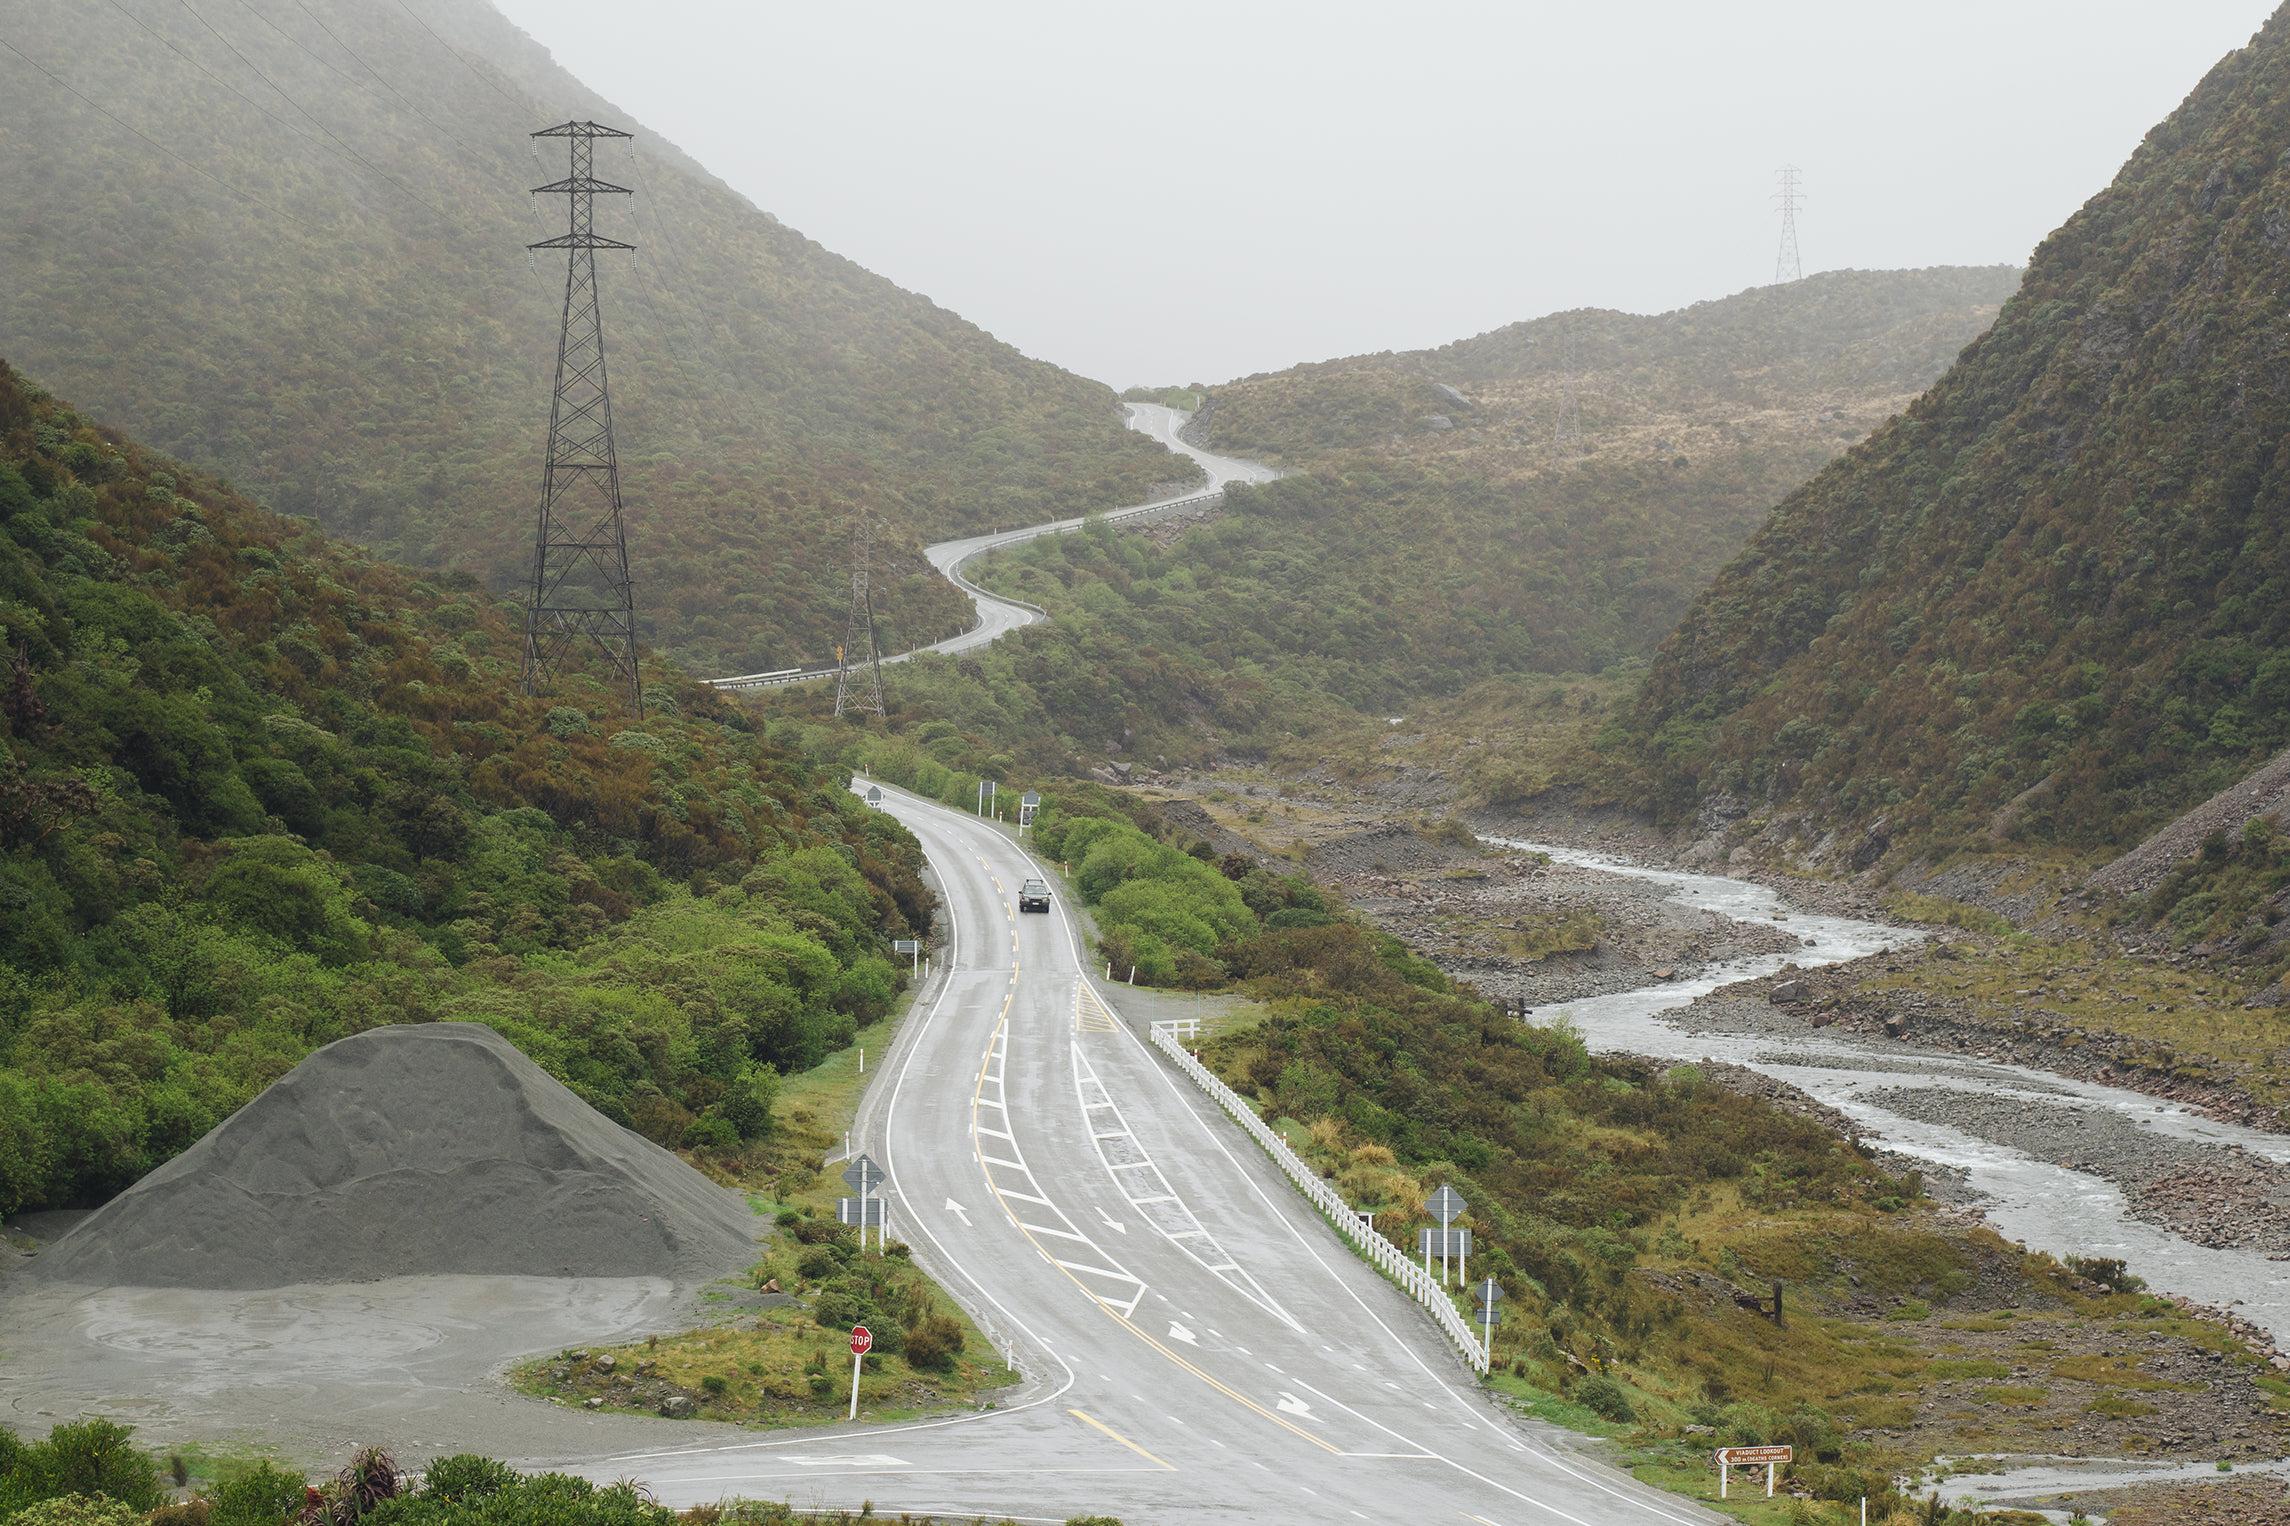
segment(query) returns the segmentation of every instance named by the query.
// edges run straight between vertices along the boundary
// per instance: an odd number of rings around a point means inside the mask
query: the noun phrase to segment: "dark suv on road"
[[[1052,895],[1045,881],[1037,879],[1028,879],[1021,887],[1018,898],[1018,908],[1020,912],[1049,912]]]

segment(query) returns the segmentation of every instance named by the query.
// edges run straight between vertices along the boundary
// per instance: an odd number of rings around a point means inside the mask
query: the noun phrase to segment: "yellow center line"
[[[1289,1422],[1170,1350],[1101,1299],[1096,1299],[1101,1308],[1143,1342],[1186,1371],[1260,1416],[1333,1454],[1341,1455],[1341,1449],[1320,1437]]]
[[[1173,1466],[1079,1409],[1069,1409],[1069,1413],[1131,1450],[1166,1469],[1176,1471]]]

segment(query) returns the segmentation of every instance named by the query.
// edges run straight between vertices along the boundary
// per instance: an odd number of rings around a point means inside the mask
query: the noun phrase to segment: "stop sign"
[[[870,1331],[865,1326],[855,1326],[851,1333],[850,1348],[854,1355],[863,1355],[870,1350],[873,1339]]]

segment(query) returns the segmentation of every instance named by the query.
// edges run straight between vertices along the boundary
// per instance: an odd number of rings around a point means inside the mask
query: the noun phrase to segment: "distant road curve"
[[[983,553],[1044,536],[1078,530],[1094,517],[1117,523],[1149,519],[1221,500],[1227,484],[1271,481],[1281,475],[1276,469],[1254,462],[1220,456],[1184,442],[1177,433],[1192,415],[1158,404],[1126,403],[1129,425],[1197,462],[1207,474],[1208,482],[1176,496],[1093,515],[1051,521],[1019,529],[935,544],[925,548],[929,562],[969,596],[977,612],[977,623],[966,632],[911,652],[883,658],[885,664],[903,661],[921,652],[954,654],[986,646],[1012,630],[1049,619],[1039,607],[989,594],[968,580],[961,569]],[[745,691],[813,680],[834,674],[837,668],[831,666],[798,668],[706,680],[717,689]]]

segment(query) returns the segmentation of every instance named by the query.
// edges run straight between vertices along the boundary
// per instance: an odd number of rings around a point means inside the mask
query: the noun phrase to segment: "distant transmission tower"
[[[834,713],[838,716],[851,712],[885,715],[885,709],[869,579],[874,523],[864,514],[853,519],[851,574],[851,600],[845,642],[837,648],[838,678]]]
[[[565,180],[534,189],[534,194],[566,194],[570,200],[568,233],[527,247],[568,251],[568,274],[540,503],[520,681],[522,694],[544,693],[570,652],[592,641],[611,662],[615,683],[625,683],[631,714],[642,713],[634,604],[613,435],[595,257],[595,250],[632,250],[635,246],[597,236],[592,229],[596,194],[631,194],[628,190],[593,177],[593,140],[633,136],[592,122],[568,122],[531,135],[567,139],[571,171]]]
[[[1795,213],[1803,197],[1799,184],[1800,169],[1793,165],[1785,165],[1776,173],[1782,185],[1774,198],[1778,204],[1782,222],[1775,277],[1776,284],[1795,282],[1803,277],[1796,230]]]
[[[1565,319],[1559,399],[1554,420],[1552,447],[1554,456],[1560,459],[1578,459],[1582,454],[1582,439],[1579,412],[1575,320],[1571,315]]]

